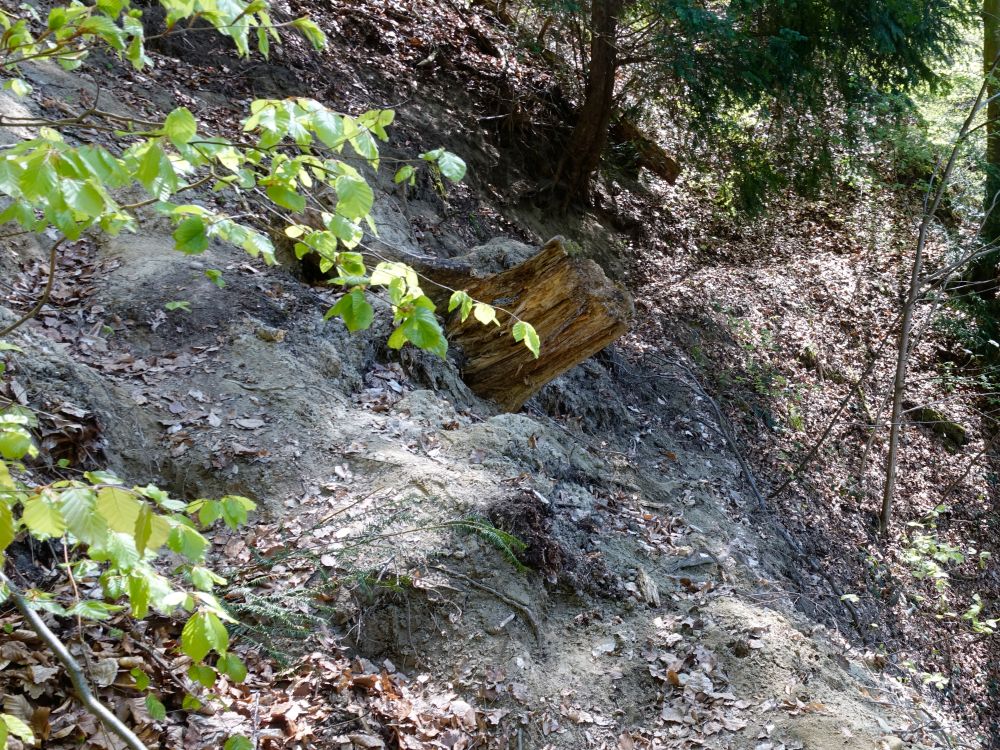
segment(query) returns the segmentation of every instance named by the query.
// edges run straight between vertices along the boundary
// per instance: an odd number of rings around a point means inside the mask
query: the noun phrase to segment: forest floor
[[[242,686],[219,682],[213,710],[181,710],[189,684],[171,650],[178,624],[164,618],[143,634],[91,637],[89,659],[102,695],[134,720],[151,746],[207,749],[240,732],[261,748],[814,748],[989,747],[997,735],[996,647],[957,617],[937,618],[939,595],[910,574],[911,527],[883,546],[873,532],[883,438],[864,450],[888,383],[889,358],[884,356],[817,458],[780,497],[767,495],[789,476],[863,372],[896,314],[916,222],[905,191],[849,186],[824,202],[785,198],[764,221],[737,220],[717,206],[702,174],[686,173],[675,186],[610,170],[591,213],[559,217],[538,207],[528,166],[540,153],[522,145],[543,137],[556,76],[494,16],[448,3],[335,2],[307,10],[331,36],[332,48],[319,57],[294,38],[267,60],[239,61],[211,38],[186,34],[154,51],[156,66],[144,74],[98,58],[73,75],[42,65],[29,71],[35,92],[26,104],[3,94],[2,110],[54,114],[99,98],[106,109],[153,118],[179,104],[231,135],[252,97],[306,95],[348,112],[392,105],[397,112],[390,153],[411,154],[443,144],[468,160],[470,177],[443,197],[428,181],[406,194],[383,176],[374,213],[386,251],[456,257],[489,243],[489,258],[516,257],[558,233],[571,238],[635,295],[639,314],[624,340],[550,384],[518,414],[503,414],[465,388],[454,361],[386,349],[387,322],[356,336],[321,318],[335,293],[309,283],[293,262],[269,269],[222,245],[194,258],[175,253],[168,225],[152,215],[139,235],[67,244],[50,305],[15,337],[26,353],[13,360],[5,395],[38,410],[48,475],[61,457],[86,468],[107,466],[135,483],[155,482],[184,498],[239,492],[260,502],[261,515],[244,533],[216,532],[213,561],[229,580],[225,600],[242,624],[234,633],[251,675]],[[966,431],[956,443],[919,424],[906,431],[897,525],[923,520],[941,499],[924,488],[954,486],[952,510],[936,519],[942,541],[969,523],[983,534],[962,537],[989,552],[987,466],[964,470],[986,447],[968,383],[941,383],[941,354],[956,348],[934,328],[918,347],[913,376],[913,405],[933,404]],[[14,614],[2,615],[14,632],[0,649],[5,710],[44,726],[47,747],[118,747],[68,700],[68,688]],[[29,308],[49,273],[37,238],[13,237],[1,262],[8,310]],[[970,563],[952,571],[952,608],[963,610],[975,592],[996,599],[996,566]],[[136,661],[157,678],[170,713],[163,723],[150,718],[124,672]],[[527,543],[517,563],[465,521],[482,517]],[[43,579],[58,561],[26,560]],[[203,273],[221,269],[226,286],[217,289]]]

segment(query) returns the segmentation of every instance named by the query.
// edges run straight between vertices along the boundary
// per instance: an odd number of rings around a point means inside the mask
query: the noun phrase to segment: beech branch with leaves
[[[68,604],[42,591],[24,590],[4,576],[0,583],[2,598],[11,598],[27,619],[67,669],[81,702],[132,748],[137,740],[122,732],[90,692],[75,662],[61,643],[52,644],[53,635],[36,614],[41,611],[59,617],[74,617],[94,622],[105,622],[124,608],[115,602],[126,601],[132,618],[143,619],[153,611],[172,617],[184,612],[186,618],[178,650],[193,661],[186,674],[191,682],[210,689],[221,673],[234,682],[242,682],[248,672],[239,657],[230,651],[226,622],[235,622],[212,592],[227,581],[205,566],[208,541],[200,531],[220,520],[234,530],[244,524],[255,504],[244,496],[227,496],[217,500],[200,499],[187,504],[152,485],[130,488],[108,472],[85,472],[82,480],[64,480],[42,485],[18,480],[14,476],[24,470],[21,460],[38,454],[29,431],[35,419],[29,410],[13,406],[0,415],[0,561],[22,531],[39,541],[58,540],[66,550],[65,572],[73,581],[92,578],[100,582],[100,598],[79,598]],[[139,669],[131,670],[135,688],[146,693],[146,707],[153,719],[165,719],[166,709],[150,689],[150,678]],[[28,742],[33,741],[15,717],[0,713],[0,748],[11,733]],[[156,560],[162,553],[172,553],[174,563],[168,576],[159,571]],[[191,709],[201,705],[201,699],[190,693],[185,701]]]
[[[232,192],[260,202],[283,222],[299,257],[315,252],[321,270],[337,272],[332,282],[344,286],[345,295],[326,315],[341,317],[352,332],[370,327],[375,315],[367,296],[376,289],[386,292],[396,327],[388,342],[396,349],[408,342],[444,357],[448,344],[430,299],[422,291],[418,278],[405,264],[382,262],[370,273],[357,249],[367,230],[378,233],[371,215],[375,193],[353,160],[374,171],[380,167],[379,141],[385,142],[396,113],[385,108],[354,116],[334,112],[313,99],[255,100],[243,125],[244,139],[238,141],[200,133],[197,118],[185,106],[174,110],[159,124],[106,112],[95,107],[63,120],[2,117],[0,125],[37,128],[37,136],[0,151],[0,193],[11,199],[0,218],[36,233],[55,228],[63,239],[74,240],[93,227],[109,234],[138,229],[137,209],[148,205],[174,221],[176,249],[192,255],[205,251],[213,238],[235,245],[271,264],[276,252],[267,233],[195,202],[178,202],[177,195],[203,187]],[[139,11],[123,0],[87,6],[78,3],[54,8],[46,19],[14,18],[1,13],[0,54],[9,73],[27,60],[48,58],[70,69],[78,67],[93,44],[104,43],[127,58],[137,69],[148,65]],[[185,17],[206,20],[235,42],[239,54],[249,54],[249,34],[256,32],[258,51],[267,56],[271,40],[280,41],[279,25],[272,24],[265,2],[196,2],[192,5],[164,1],[169,29]],[[456,183],[465,177],[466,165],[459,156],[440,148],[420,154],[396,169],[395,183],[414,185],[420,165],[429,168],[436,183],[443,188],[442,178]],[[70,145],[63,133],[74,128],[96,128],[116,132],[123,143],[120,156],[99,145]],[[528,321],[516,320],[511,333],[538,357],[541,342]],[[306,18],[283,24],[300,30],[318,50],[326,44],[322,31]],[[474,317],[485,324],[500,324],[491,306],[473,300]],[[150,197],[134,203],[121,203],[115,196],[138,185]],[[315,228],[294,219],[308,208],[318,212],[323,226]],[[465,295],[457,291],[448,308],[466,318],[469,313]],[[29,85],[14,77],[4,85],[19,96],[30,94]]]

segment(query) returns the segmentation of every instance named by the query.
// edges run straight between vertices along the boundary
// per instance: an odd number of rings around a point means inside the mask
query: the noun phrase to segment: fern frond
[[[461,520],[452,522],[448,525],[470,532],[478,536],[500,551],[505,558],[520,571],[523,572],[529,569],[521,561],[519,555],[526,551],[527,544],[512,534],[497,527],[484,518],[474,516]]]

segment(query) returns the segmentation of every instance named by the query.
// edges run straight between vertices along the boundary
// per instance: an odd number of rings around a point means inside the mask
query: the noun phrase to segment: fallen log
[[[627,119],[621,117],[611,126],[610,136],[613,141],[619,143],[630,143],[636,150],[638,167],[643,167],[672,185],[679,176],[681,169],[679,162],[657,143],[642,132],[634,123]]]
[[[513,341],[511,329],[516,319],[499,311],[500,326],[484,326],[470,317],[464,323],[454,314],[446,326],[449,338],[461,347],[464,354],[462,377],[474,392],[499,404],[508,411],[515,411],[547,383],[605,347],[625,333],[634,309],[631,297],[625,290],[611,282],[594,261],[570,255],[559,236],[547,242],[535,256],[505,271],[482,279],[471,279],[465,289],[474,299],[494,305],[533,325],[541,340],[541,354],[536,360],[523,344]]]

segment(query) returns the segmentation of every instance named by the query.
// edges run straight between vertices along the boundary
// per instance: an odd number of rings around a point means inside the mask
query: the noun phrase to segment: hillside
[[[62,118],[92,106],[134,120],[160,122],[173,107],[185,106],[216,135],[237,139],[252,99],[310,97],[339,112],[394,109],[384,162],[444,146],[468,164],[466,179],[445,189],[425,174],[411,187],[394,183],[391,169],[367,175],[375,191],[369,247],[394,259],[466,260],[485,274],[509,269],[561,234],[634,298],[636,314],[625,337],[550,383],[515,414],[475,395],[462,380],[460,354],[389,348],[390,316],[355,334],[323,315],[341,294],[296,255],[256,198],[193,188],[184,200],[236,214],[277,238],[279,264],[271,267],[216,239],[197,255],[177,253],[173,224],[147,206],[137,233],[88,233],[63,245],[48,304],[9,337],[23,352],[8,354],[3,397],[35,411],[41,455],[25,471],[42,482],[74,477],[73,469],[109,469],[131,485],[155,484],[182,499],[242,495],[259,505],[243,530],[213,526],[209,560],[226,582],[216,592],[236,619],[229,636],[250,674],[200,689],[173,648],[182,636],[179,618],[115,616],[107,623],[53,617],[53,626],[86,662],[95,691],[153,748],[214,748],[240,733],[256,748],[752,748],[756,750],[997,747],[997,643],[921,602],[934,597],[932,583],[911,575],[912,526],[884,545],[875,531],[885,438],[870,438],[892,377],[892,357],[877,358],[869,384],[855,388],[896,317],[921,211],[919,193],[900,185],[843,185],[820,199],[781,194],[759,219],[740,216],[719,205],[710,167],[685,159],[684,135],[658,129],[656,136],[685,166],[676,183],[609,163],[587,209],[554,210],[539,185],[552,119],[564,104],[559,62],[525,42],[526,28],[489,3],[334,1],[274,7],[278,22],[307,13],[330,37],[321,53],[293,34],[265,58],[240,58],[222,36],[191,33],[148,42],[153,66],[139,72],[101,52],[70,73],[47,61],[24,66],[30,96],[0,93],[3,118]],[[899,526],[922,520],[951,493],[939,533],[983,552],[994,545],[991,471],[992,423],[970,385],[942,383],[940,363],[960,350],[948,333],[933,328],[914,352],[909,410],[933,404],[963,431],[951,442],[915,416],[900,459]],[[5,609],[0,649],[4,710],[33,726],[43,748],[124,748],[72,699],[72,688],[17,610]],[[13,231],[4,238],[2,323],[16,321],[45,290],[49,236]],[[7,555],[23,582],[63,597],[100,588],[96,574],[65,580],[59,544],[19,542]],[[996,564],[970,554],[952,568],[950,596],[963,612],[974,593],[995,608]],[[137,667],[155,679],[166,713],[156,718],[129,673]],[[799,466],[844,398],[850,406],[813,461]],[[114,144],[114,132],[78,127],[73,143]],[[930,267],[945,265],[948,236],[942,229],[929,246]],[[34,134],[29,124],[3,132],[9,145]],[[183,701],[189,692],[206,700],[198,710]]]

